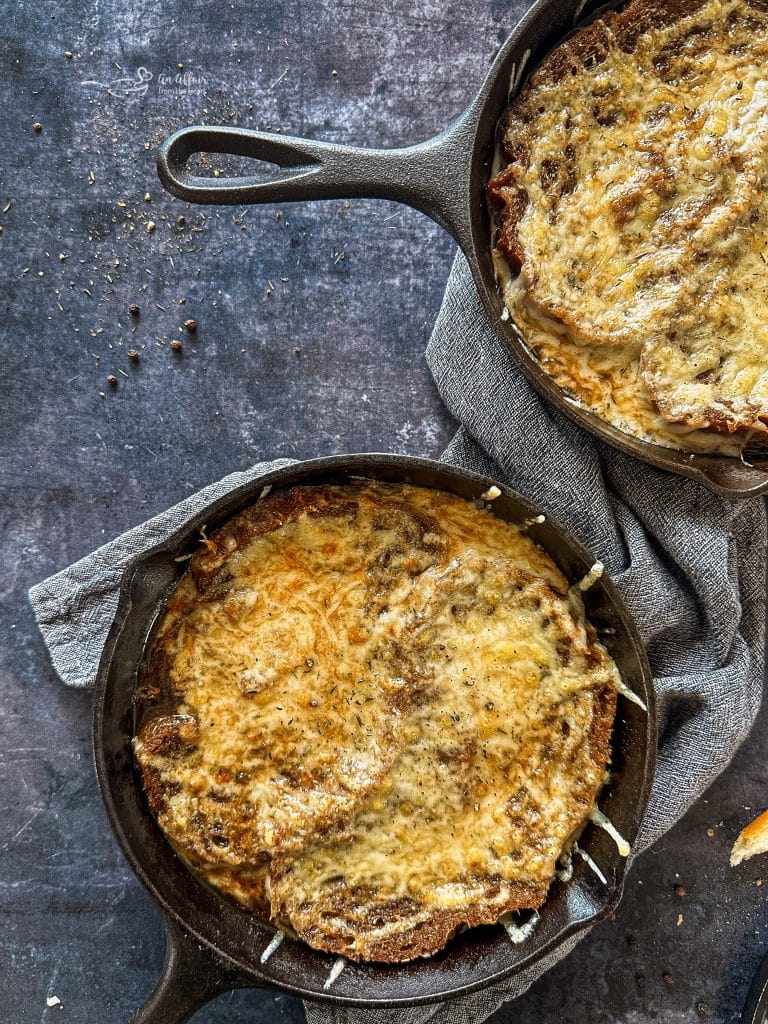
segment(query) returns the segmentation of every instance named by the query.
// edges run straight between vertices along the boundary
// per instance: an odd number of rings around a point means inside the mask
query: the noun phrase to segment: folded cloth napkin
[[[296,461],[290,458],[255,464],[248,470],[233,473],[193,494],[171,508],[109,542],[77,562],[33,587],[29,591],[30,602],[56,672],[65,684],[74,687],[88,687],[94,685],[103,648],[117,609],[119,589],[125,569],[134,559],[169,536],[199,512],[222,496],[253,479]]]
[[[514,365],[488,325],[463,257],[457,257],[426,356],[441,395],[461,426],[443,459],[499,479],[531,498],[578,536],[604,563],[634,615],[646,646],[654,675],[660,714],[660,755],[657,779],[635,854],[659,838],[722,771],[749,730],[759,707],[763,670],[766,520],[763,500],[727,501],[697,484],[640,463],[592,439],[566,417],[547,407]],[[33,588],[29,595],[54,665],[65,684],[85,686],[93,682],[102,646],[114,615],[118,585],[125,565],[220,495],[287,460],[232,474]],[[503,1002],[523,993],[537,977],[569,952],[579,939],[570,938],[541,962],[514,979],[449,1003],[389,1011],[349,1009],[306,1003],[308,1024],[420,1024],[424,1021],[479,1024]]]

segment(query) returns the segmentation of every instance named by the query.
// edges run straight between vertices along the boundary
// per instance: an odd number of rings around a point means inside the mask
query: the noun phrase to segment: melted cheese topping
[[[209,539],[172,597],[154,637],[143,683],[174,707],[150,714],[134,743],[150,802],[169,838],[210,882],[257,911],[270,902],[274,918],[316,946],[356,958],[405,959],[433,949],[411,951],[415,927],[455,911],[469,921],[495,921],[507,910],[541,905],[564,844],[592,809],[606,767],[618,672],[586,621],[578,591],[522,530],[495,517],[487,508],[441,492],[368,483],[338,488],[299,488],[274,495]]]
[[[643,14],[643,0],[585,30],[594,59],[578,56],[578,39],[560,48],[569,69],[557,71],[558,50],[542,66],[510,108],[506,139],[524,153],[510,165],[513,189],[528,202],[515,227],[523,265],[519,278],[503,280],[506,304],[545,370],[573,397],[622,430],[656,443],[694,451],[720,451],[734,456],[755,433],[764,435],[768,406],[768,295],[765,265],[768,254],[768,16],[743,0],[707,0],[691,13],[668,24],[658,17],[628,47],[624,39],[635,8]]]
[[[311,847],[282,864],[278,883],[273,883],[273,900],[286,907],[298,932],[319,928],[336,907],[332,928],[339,933],[339,898],[358,892],[358,906],[383,920],[362,927],[356,907],[352,919],[349,955],[364,955],[374,940],[377,945],[409,933],[440,910],[467,913],[485,903],[485,920],[494,921],[523,892],[523,906],[539,905],[565,841],[577,829],[602,782],[602,766],[594,759],[590,737],[595,719],[595,695],[604,687],[613,691],[617,677],[615,666],[589,643],[580,609],[533,578],[519,573],[508,560],[464,560],[422,578],[423,592],[429,595],[413,642],[424,662],[425,684],[411,710],[405,742],[387,776],[355,818],[353,834]],[[410,912],[391,913],[405,899]]]

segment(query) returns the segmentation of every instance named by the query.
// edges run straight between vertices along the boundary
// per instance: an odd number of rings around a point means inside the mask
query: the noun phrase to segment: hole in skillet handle
[[[323,184],[324,159],[335,147],[260,131],[228,127],[208,126],[189,126],[178,131],[164,142],[158,153],[157,168],[161,183],[174,195],[191,203],[236,205],[254,202],[274,202],[316,197]],[[199,168],[218,163],[210,157],[220,157],[230,173],[225,176],[197,175],[188,172],[187,166],[190,161]],[[306,194],[308,181],[315,183],[311,195]]]
[[[189,157],[186,166],[187,173],[191,179],[204,181],[215,188],[217,180],[249,178],[265,182],[277,180],[284,176],[280,164],[273,161],[227,153],[216,154],[196,152]]]

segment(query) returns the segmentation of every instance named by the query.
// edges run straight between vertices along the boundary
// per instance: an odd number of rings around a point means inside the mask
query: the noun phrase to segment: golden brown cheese
[[[273,912],[310,943],[355,959],[404,959],[443,945],[461,923],[493,923],[511,909],[536,908],[543,902],[564,843],[584,821],[602,781],[615,697],[616,667],[589,640],[579,612],[568,599],[505,559],[465,559],[424,573],[422,617],[411,638],[425,680],[410,712],[404,744],[390,769],[343,835],[274,861],[271,888]]]
[[[313,946],[359,959],[403,960],[437,951],[461,925],[496,921],[506,911],[542,904],[564,845],[592,810],[610,755],[610,736],[619,677],[615,666],[587,623],[578,593],[523,531],[496,518],[488,508],[436,490],[362,482],[354,486],[297,488],[270,496],[217,531],[193,560],[159,624],[142,677],[142,692],[156,700],[134,743],[151,806],[175,847],[213,884],[245,905],[292,929]]]
[[[497,244],[517,276],[504,282],[506,304],[546,371],[572,396],[620,429],[655,442],[684,449],[737,454],[747,440],[765,435],[768,412],[768,299],[765,270],[768,217],[768,11],[750,0],[634,0],[620,15],[610,12],[561,46],[545,60],[509,108],[503,142],[509,165],[490,185],[490,195],[504,209]]]

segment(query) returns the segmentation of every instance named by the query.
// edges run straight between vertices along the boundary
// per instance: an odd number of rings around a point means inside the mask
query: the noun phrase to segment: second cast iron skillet
[[[751,465],[732,457],[686,453],[634,438],[571,401],[542,368],[511,319],[502,321],[503,301],[491,260],[492,224],[484,195],[496,147],[497,126],[512,94],[530,69],[580,24],[606,5],[602,0],[537,0],[502,46],[478,95],[453,125],[429,141],[402,149],[372,150],[287,137],[264,132],[224,127],[185,127],[166,141],[158,154],[158,173],[164,185],[176,196],[194,203],[234,205],[334,198],[375,197],[400,201],[427,214],[453,235],[466,256],[487,317],[500,340],[538,390],[556,406],[596,436],[650,464],[693,478],[722,494],[737,497],[768,491],[768,457],[750,457]],[[220,178],[185,176],[184,164],[195,153],[221,153],[256,158],[279,165],[281,170],[273,175]]]
[[[273,929],[210,887],[189,870],[173,850],[148,807],[132,752],[137,674],[151,626],[188,564],[183,558],[199,544],[202,525],[211,530],[258,499],[267,484],[274,490],[297,485],[339,483],[362,477],[441,489],[474,500],[493,483],[487,478],[430,460],[391,455],[346,455],[299,463],[271,472],[225,496],[137,560],[125,574],[115,618],[99,668],[94,705],[94,753],[99,782],[109,818],[128,861],[161,909],[167,932],[166,962],[158,987],[132,1019],[132,1024],[182,1024],[202,1005],[219,993],[236,987],[274,987],[302,997],[345,1005],[384,1008],[438,1001],[472,991],[524,971],[565,941],[612,911],[621,894],[627,864],[608,835],[589,822],[578,842],[603,873],[600,879],[581,858],[575,857],[573,879],[553,882],[536,928],[524,943],[513,945],[500,925],[465,931],[434,957],[400,965],[350,964],[329,989],[324,987],[335,958],[287,938],[265,965],[260,957],[274,936]],[[652,678],[638,633],[613,583],[603,576],[584,594],[588,615],[618,665],[625,684],[645,701],[649,712],[620,696],[612,737],[612,773],[597,802],[627,840],[633,844],[645,812],[655,769],[656,723]],[[548,553],[572,583],[584,577],[595,558],[555,522],[531,523],[530,536]],[[517,523],[534,519],[541,510],[504,487],[492,506],[498,518]]]

